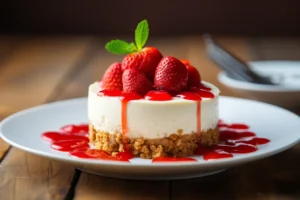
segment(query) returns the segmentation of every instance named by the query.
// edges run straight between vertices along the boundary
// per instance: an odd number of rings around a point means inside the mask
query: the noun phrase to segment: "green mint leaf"
[[[106,44],[105,48],[110,52],[116,54],[126,54],[131,53],[135,51],[136,51],[136,47],[134,43],[129,43],[125,41],[119,40],[112,40]]]
[[[129,52],[130,50],[129,54],[130,53],[137,51],[137,47],[136,46],[133,42],[129,44]]]
[[[135,32],[135,42],[138,50],[141,50],[146,43],[148,38],[149,32],[149,26],[147,20],[144,20],[140,22],[137,26]]]

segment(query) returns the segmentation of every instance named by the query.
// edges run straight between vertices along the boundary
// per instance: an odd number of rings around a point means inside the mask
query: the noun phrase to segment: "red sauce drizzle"
[[[224,128],[239,129],[249,129],[249,126],[244,124],[228,124],[220,123],[218,124],[219,128],[226,127]]]
[[[122,130],[123,134],[127,134],[128,133],[127,116],[127,106],[129,101],[133,100],[137,100],[142,98],[143,97],[136,93],[131,92],[133,93],[123,93],[123,94],[120,98],[120,99],[122,102],[122,116],[121,114],[122,118]]]
[[[220,150],[216,149],[218,150],[213,150],[205,153],[204,155],[203,153],[203,158],[204,160],[217,159],[228,158],[232,158],[233,156],[232,154],[222,150]]]
[[[214,94],[208,91],[203,90],[199,90],[195,92],[197,93],[197,94],[203,98],[214,98],[215,97]]]
[[[145,96],[144,98],[147,100],[154,101],[165,101],[172,100],[173,98],[168,92],[162,91],[149,91]]]
[[[61,131],[65,133],[68,133],[74,135],[74,134],[82,136],[84,136],[88,137],[89,128],[90,127],[85,124],[74,125],[70,124],[72,125],[66,125],[60,128]]]
[[[132,92],[113,91],[111,91],[113,90],[101,90],[96,94],[99,96],[106,96],[119,97],[122,103],[121,114],[122,119],[121,124],[122,122],[122,130],[123,134],[127,134],[128,130],[127,121],[127,106],[129,101],[134,100],[142,99],[143,97],[140,95],[136,93]]]
[[[53,132],[46,132],[42,134],[42,138],[46,141],[51,143],[51,147],[52,149],[64,152],[69,152],[70,155],[74,157],[82,158],[99,159],[103,160],[122,161],[127,162],[134,157],[133,156],[130,151],[122,152],[118,153],[115,157],[111,155],[105,151],[93,149],[91,149],[89,145],[88,132],[89,128],[87,124],[74,125],[66,125],[59,129],[61,130],[57,132],[51,131]]]
[[[220,134],[219,138],[221,141],[225,141],[229,139],[235,140],[238,139],[245,137],[249,137],[256,136],[256,134],[252,132],[248,131],[244,131],[228,130],[220,130]]]
[[[197,93],[193,92],[183,92],[179,94],[175,97],[183,98],[184,99],[196,101],[197,105],[196,113],[197,119],[196,125],[197,127],[197,132],[200,133],[201,129],[201,101],[202,99]]]
[[[74,134],[74,135],[66,133],[60,132],[46,132],[44,133],[43,133],[42,137],[45,141],[52,142],[64,140],[75,140],[73,139],[79,140],[83,140],[87,142],[90,140],[85,136],[77,135]]]
[[[202,98],[197,93],[193,92],[186,91],[184,92],[179,93],[176,97],[188,100],[199,101],[201,101]]]
[[[206,160],[214,159],[229,158],[233,157],[233,153],[244,154],[254,152],[258,150],[257,145],[267,144],[270,140],[266,138],[262,138],[256,137],[255,138],[256,134],[248,130],[249,126],[244,124],[226,124],[220,120],[218,125],[220,129],[219,128],[220,134],[220,144],[215,145],[210,147],[205,147],[200,144],[194,153],[198,155],[203,155],[203,159]]]
[[[204,84],[199,84],[201,85],[197,88],[200,89],[210,91],[211,91],[211,88],[207,86]]]
[[[73,157],[82,158],[97,159],[115,161],[120,161],[127,162],[131,159],[133,158],[132,154],[127,152],[121,152],[114,156],[111,155],[105,151],[96,149],[80,149],[70,152],[70,155]]]
[[[79,139],[74,139],[70,140],[65,140],[55,141],[51,144],[51,148],[57,150],[62,151],[69,152],[76,149],[83,148],[89,148],[89,145],[87,141]]]
[[[213,93],[209,91],[212,89],[208,88],[208,89],[202,86],[201,86],[197,88],[193,88],[189,89],[191,90],[191,92],[197,93],[200,97],[205,98],[213,98],[215,97]]]

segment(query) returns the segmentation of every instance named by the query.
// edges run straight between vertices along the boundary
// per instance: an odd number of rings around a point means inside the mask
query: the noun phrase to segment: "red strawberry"
[[[200,86],[201,82],[201,77],[198,71],[195,67],[191,65],[187,65],[186,68],[187,66],[188,74],[188,87],[196,87]]]
[[[181,62],[185,64],[188,71],[188,82],[187,86],[190,87],[196,87],[200,86],[201,82],[201,77],[197,69],[193,66],[192,66],[188,60],[180,60]]]
[[[123,86],[122,85],[122,67],[120,63],[116,62],[116,63],[111,64],[104,74],[102,79],[101,86],[103,89],[114,90],[122,90]]]
[[[122,79],[123,85],[123,91],[126,92],[135,92],[139,94],[144,95],[152,89],[152,84],[143,73],[135,69],[126,69],[123,73]]]
[[[162,54],[159,51],[159,50],[153,47],[145,47],[140,51],[129,54],[125,56],[122,62],[122,70],[124,71],[127,69],[136,69],[142,72],[143,72],[151,81],[154,75],[155,71],[155,70],[158,64],[162,58]]]
[[[180,61],[187,66],[188,65],[190,65],[190,62],[188,60],[182,59]]]
[[[186,67],[182,62],[175,58],[170,56],[167,56],[162,59],[158,65],[155,72],[154,80],[154,84],[157,89],[161,89],[165,90],[169,92],[179,92],[187,86],[188,74],[187,68]]]

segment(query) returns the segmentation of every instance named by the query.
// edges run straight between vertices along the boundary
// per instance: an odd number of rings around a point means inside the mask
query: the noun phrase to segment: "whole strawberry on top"
[[[104,89],[109,90],[117,90],[121,91],[123,90],[122,77],[122,68],[121,63],[116,62],[112,64],[111,64],[105,72],[102,79],[101,83],[101,87]]]
[[[125,41],[121,40],[113,40],[107,43],[105,48],[110,52],[116,54],[128,54],[123,58],[122,65],[122,70],[124,71],[127,69],[135,69],[145,74],[148,79],[152,81],[155,71],[156,67],[162,58],[162,55],[159,50],[154,47],[142,47],[146,44],[149,34],[149,26],[147,20],[142,20],[137,26],[135,32],[135,43],[129,43]]]
[[[126,69],[123,73],[122,79],[123,85],[123,91],[126,92],[135,92],[139,94],[144,95],[149,91],[152,89],[152,84],[143,73],[135,69]]]
[[[155,72],[154,81],[154,86],[158,89],[164,90],[173,93],[177,93],[181,91],[186,88],[188,79],[188,72],[186,67],[181,61],[176,58],[171,56],[167,56],[162,59],[158,65]]]
[[[197,69],[193,66],[191,64],[188,60],[179,60],[184,64],[185,64],[186,67],[188,72],[188,81],[187,86],[188,88],[192,88],[199,87],[201,84],[201,77]]]

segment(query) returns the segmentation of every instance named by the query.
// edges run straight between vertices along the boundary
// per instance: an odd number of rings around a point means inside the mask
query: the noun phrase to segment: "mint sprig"
[[[105,48],[110,52],[116,54],[126,54],[130,53],[134,51],[136,51],[136,47],[134,43],[129,43],[125,41],[119,40],[112,40],[106,44]]]
[[[146,43],[148,38],[149,32],[149,26],[147,20],[144,20],[140,22],[137,26],[135,32],[135,42],[138,50],[141,50],[142,48]]]
[[[142,50],[143,46],[146,44],[149,34],[149,26],[147,20],[142,20],[137,26],[135,30],[135,43],[129,43],[125,41],[121,40],[112,40],[106,44],[105,48],[110,52],[116,54],[127,54]]]

